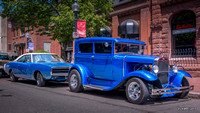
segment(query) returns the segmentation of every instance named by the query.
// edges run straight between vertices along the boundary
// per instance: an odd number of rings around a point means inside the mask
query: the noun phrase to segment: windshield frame
[[[143,55],[144,54],[144,50],[145,46],[144,48],[145,45],[143,44],[129,43],[119,42],[115,42],[114,45],[114,54],[126,54],[130,53],[134,54]],[[122,52],[116,51],[116,44],[125,44],[129,45],[127,44],[139,46],[139,51],[137,53],[133,52],[131,52],[125,51],[127,52],[123,51]],[[139,54],[139,52],[140,52],[140,53]]]

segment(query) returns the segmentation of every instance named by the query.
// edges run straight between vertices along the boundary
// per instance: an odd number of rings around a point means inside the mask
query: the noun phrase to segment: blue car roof
[[[91,41],[103,41],[101,40],[108,41],[112,41],[117,42],[128,43],[141,44],[146,45],[145,42],[141,41],[128,39],[118,38],[104,37],[90,37],[88,38],[84,38],[76,40],[76,43],[84,42]]]

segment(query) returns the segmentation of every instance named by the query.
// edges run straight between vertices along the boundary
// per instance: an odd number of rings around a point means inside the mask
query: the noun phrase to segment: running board
[[[109,87],[98,86],[96,85],[89,84],[87,85],[83,85],[83,87],[95,89],[103,91],[105,89],[109,89]]]

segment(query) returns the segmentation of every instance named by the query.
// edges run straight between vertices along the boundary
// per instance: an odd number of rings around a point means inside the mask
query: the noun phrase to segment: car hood
[[[127,54],[121,54],[118,56],[123,56],[125,62],[133,62],[142,63],[146,63],[153,64],[155,59],[159,57],[160,56],[148,55],[141,55],[129,53]]]
[[[52,67],[60,67],[71,66],[73,65],[69,63],[57,62],[37,62],[40,64],[46,65]]]

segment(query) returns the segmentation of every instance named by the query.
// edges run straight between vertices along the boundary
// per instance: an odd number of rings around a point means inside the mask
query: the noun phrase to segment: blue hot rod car
[[[30,53],[19,56],[16,60],[15,60],[4,65],[4,69],[6,73],[10,75],[10,79],[14,82],[18,80],[18,78],[23,78],[37,81],[37,85],[39,86],[43,86],[45,85],[45,81],[66,81],[66,77],[68,76],[68,70],[69,70],[71,66],[72,65],[68,63],[64,63],[64,62],[59,56],[55,54],[45,53]]]
[[[146,102],[148,98],[161,97],[169,97],[174,96],[180,98],[184,98],[193,87],[189,85],[188,80],[184,77],[191,77],[191,75],[181,70],[178,70],[177,66],[170,66],[168,58],[156,56],[144,55],[143,54],[145,43],[141,41],[132,40],[115,38],[98,37],[94,38],[87,38],[76,40],[75,45],[75,64],[70,68],[68,77],[70,90],[73,92],[77,92],[81,91],[85,88],[91,88],[104,91],[107,91],[119,88],[124,88],[126,92],[127,99],[132,103],[141,104]]]

